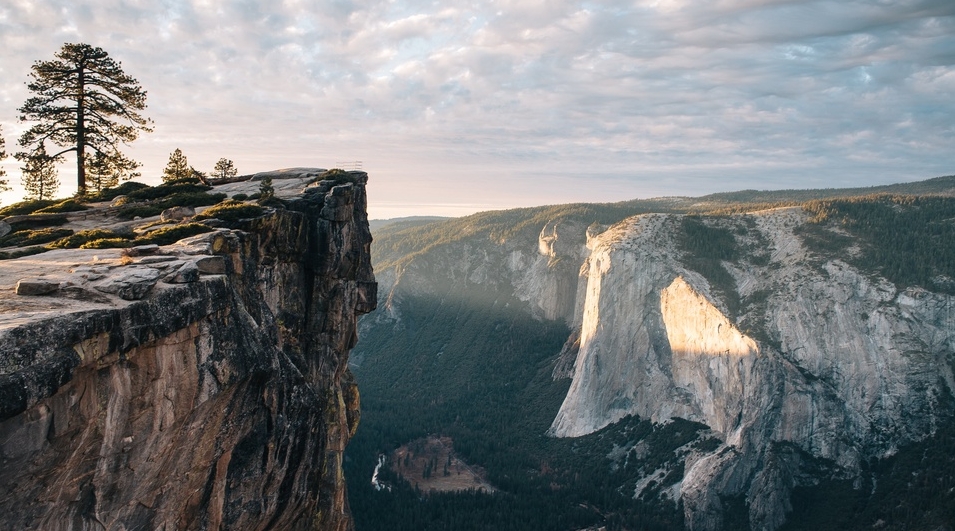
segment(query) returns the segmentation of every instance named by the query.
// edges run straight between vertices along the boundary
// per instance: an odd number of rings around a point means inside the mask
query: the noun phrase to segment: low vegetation
[[[34,230],[21,230],[10,234],[0,239],[0,247],[23,247],[47,243],[72,235],[73,231],[69,229],[61,228],[45,228]]]
[[[133,245],[144,245],[148,244],[167,245],[174,243],[182,239],[204,233],[212,231],[212,227],[197,223],[186,223],[168,227],[162,228],[137,236],[133,241]]]
[[[244,219],[254,218],[262,215],[265,211],[262,206],[255,204],[250,204],[232,200],[228,200],[214,206],[195,216],[195,220],[214,219],[219,219],[225,221],[235,222]]]
[[[58,200],[28,200],[9,205],[0,209],[0,217],[14,216],[19,215],[26,215],[31,214],[41,209],[58,203]]]
[[[73,199],[70,199],[38,209],[34,213],[62,213],[82,211],[88,210],[89,207]]]
[[[79,248],[90,241],[105,239],[128,239],[110,230],[102,229],[91,229],[77,232],[73,234],[54,241],[46,246],[51,249],[70,248]]]
[[[149,187],[149,185],[134,181],[127,181],[115,187],[105,189],[98,192],[89,194],[83,198],[88,202],[98,202],[111,201],[119,196],[127,196],[132,193]]]

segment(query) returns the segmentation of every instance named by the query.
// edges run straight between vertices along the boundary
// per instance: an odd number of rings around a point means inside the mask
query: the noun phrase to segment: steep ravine
[[[357,339],[357,317],[376,307],[376,285],[371,266],[364,173],[352,172],[347,182],[321,181],[290,201],[288,208],[162,248],[142,250],[149,256],[121,257],[119,251],[55,251],[33,258],[27,271],[59,288],[43,296],[15,295],[8,285],[0,294],[4,315],[0,331],[0,529],[150,529],[303,529],[346,530],[352,528],[342,473],[342,453],[359,420],[359,394],[346,362]]]

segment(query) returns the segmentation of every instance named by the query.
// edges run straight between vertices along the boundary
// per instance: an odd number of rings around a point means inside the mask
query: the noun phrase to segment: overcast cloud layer
[[[663,195],[695,195],[724,190],[860,186],[915,180],[955,173],[955,5],[952,0],[784,0],[526,1],[423,1],[119,0],[5,0],[0,6],[0,121],[10,154],[26,124],[16,123],[17,109],[28,96],[25,86],[32,61],[50,59],[65,42],[83,42],[106,49],[148,92],[146,115],[155,121],[155,131],[132,144],[127,153],[144,164],[142,181],[156,183],[172,149],[181,148],[194,166],[207,172],[221,156],[232,159],[242,174],[290,166],[332,167],[358,160],[369,173],[372,217],[424,214],[456,215],[493,208],[579,201],[612,201]],[[72,193],[72,159],[61,167],[62,193]],[[19,184],[18,163],[11,158],[3,162],[12,184]],[[23,196],[19,189],[2,197],[5,205]]]

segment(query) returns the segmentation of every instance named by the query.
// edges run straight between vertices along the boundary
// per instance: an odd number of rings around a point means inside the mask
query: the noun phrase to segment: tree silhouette
[[[272,183],[271,177],[267,176],[262,179],[259,188],[259,192],[260,196],[259,201],[261,203],[273,197],[275,192]]]
[[[235,177],[237,174],[237,170],[234,165],[232,160],[221,157],[215,166],[211,176],[217,179],[222,179]]]
[[[59,181],[55,164],[58,160],[56,156],[51,156],[46,152],[45,145],[41,143],[37,149],[27,156],[18,153],[18,158],[26,163],[21,169],[22,173],[21,183],[26,192],[25,199],[33,199],[38,200],[51,199],[57,192],[59,185]]]
[[[6,178],[6,173],[2,166],[0,166],[0,192],[10,190],[9,184]],[[2,135],[2,127],[0,127],[0,162],[5,159],[7,155],[5,151],[5,141]]]
[[[189,178],[194,176],[194,170],[189,166],[187,158],[178,147],[170,155],[168,163],[163,172],[163,181],[168,182],[180,179]]]
[[[110,157],[98,152],[86,159],[86,179],[88,188],[98,192],[106,188],[115,187],[121,180],[125,181],[142,175],[135,171],[139,164],[121,155],[117,157]]]
[[[38,122],[22,134],[18,144],[26,150],[23,158],[29,157],[48,141],[65,149],[49,156],[58,161],[60,155],[72,151],[76,153],[77,169],[77,194],[86,194],[86,161],[88,148],[111,158],[123,157],[119,151],[119,143],[127,144],[137,138],[140,132],[149,132],[151,121],[138,113],[146,107],[146,92],[142,90],[137,80],[124,73],[119,62],[114,61],[103,49],[85,44],[65,43],[52,61],[38,61],[32,66],[28,88],[33,94],[19,109],[21,122]]]

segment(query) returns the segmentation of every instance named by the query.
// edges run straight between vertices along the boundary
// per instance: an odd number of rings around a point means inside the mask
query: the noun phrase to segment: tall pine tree
[[[19,143],[26,151],[19,158],[24,161],[48,142],[64,148],[49,156],[57,161],[63,153],[75,152],[77,167],[77,194],[86,194],[86,159],[92,151],[117,160],[122,156],[118,146],[135,140],[141,132],[149,132],[151,121],[138,113],[146,108],[146,93],[135,79],[126,74],[119,63],[115,61],[102,49],[85,44],[66,43],[55,56],[56,60],[35,62],[30,73],[32,80],[27,86],[34,95],[19,108],[21,122],[38,122],[20,136]]]

